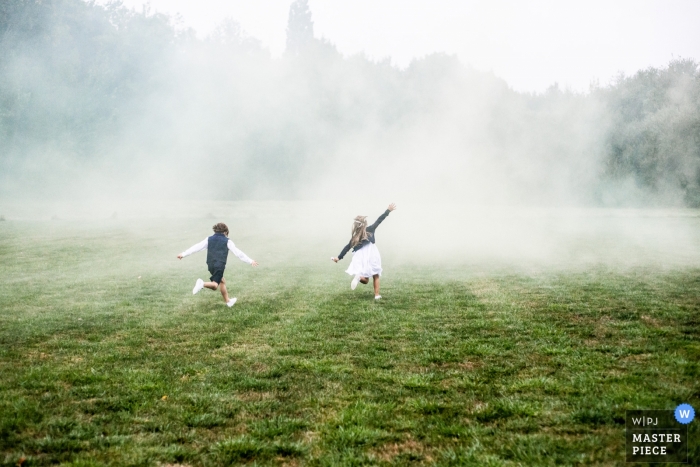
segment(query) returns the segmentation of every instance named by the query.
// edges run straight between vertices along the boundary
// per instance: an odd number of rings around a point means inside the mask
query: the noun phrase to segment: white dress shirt
[[[231,239],[228,239],[227,245],[228,249],[236,255],[240,260],[249,264],[252,264],[253,260],[235,246]],[[185,257],[197,252],[204,250],[208,248],[208,237],[202,241],[194,245],[185,251],[180,254]]]

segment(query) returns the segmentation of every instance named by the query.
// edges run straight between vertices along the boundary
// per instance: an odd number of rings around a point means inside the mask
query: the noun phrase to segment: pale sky
[[[401,0],[309,0],[316,37],[325,37],[345,55],[363,53],[374,59],[390,58],[394,64],[404,68],[413,59],[435,52],[455,53],[462,62],[483,71],[491,71],[519,91],[543,91],[553,83],[584,92],[595,79],[605,86],[620,72],[630,75],[640,69],[665,66],[674,57],[700,59],[700,0],[594,0],[578,1],[556,0],[433,0],[429,1]],[[207,35],[225,18],[229,17],[240,23],[247,34],[260,40],[275,58],[280,56],[285,49],[286,25],[290,0],[123,0],[124,6],[140,8],[145,2],[159,12],[181,15],[183,25],[195,29],[201,38]]]

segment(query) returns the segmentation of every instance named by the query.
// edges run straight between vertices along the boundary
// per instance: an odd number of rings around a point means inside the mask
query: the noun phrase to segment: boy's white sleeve
[[[249,264],[252,264],[253,260],[247,256],[247,255],[237,248],[236,247],[234,243],[229,239],[227,243],[228,249],[236,255],[240,260]]]
[[[180,254],[184,257],[188,256],[194,253],[207,249],[208,245],[208,238],[205,238],[203,241],[196,244],[191,247],[182,253]]]

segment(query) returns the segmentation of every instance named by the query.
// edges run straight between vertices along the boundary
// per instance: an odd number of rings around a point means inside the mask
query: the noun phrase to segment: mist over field
[[[144,198],[209,199],[352,199],[359,195],[406,200],[446,200],[468,205],[698,206],[700,202],[700,73],[693,59],[675,59],[664,69],[647,69],[579,95],[554,85],[544,94],[518,93],[493,74],[476,71],[456,56],[436,54],[414,60],[406,69],[336,52],[331,39],[314,38],[312,13],[304,0],[292,3],[287,31],[287,53],[274,60],[255,38],[247,36],[234,19],[226,19],[211,36],[200,41],[192,31],[175,27],[172,17],[127,9],[114,2],[102,5],[74,0],[43,2],[8,0],[0,8],[0,149],[1,193],[4,198],[65,199],[140,199]]]
[[[674,59],[665,68],[641,70],[633,76],[619,76],[606,85],[592,83],[588,92],[576,93],[553,84],[544,94],[516,92],[498,76],[473,69],[464,58],[437,53],[415,60],[404,69],[360,55],[343,56],[330,39],[315,37],[312,12],[305,0],[290,4],[285,55],[275,59],[233,19],[225,19],[214,33],[202,40],[166,15],[127,9],[118,2],[100,4],[78,0],[27,1],[9,0],[0,4],[0,215],[15,220],[109,219],[126,224],[134,219],[188,218],[229,221],[245,215],[258,228],[303,240],[313,228],[317,238],[346,239],[350,219],[358,213],[376,217],[391,200],[401,207],[386,226],[393,248],[424,259],[479,258],[568,263],[658,261],[694,263],[698,249],[696,208],[700,206],[700,69],[694,59]],[[426,233],[432,239],[412,247]]]
[[[77,466],[372,465],[499,466],[622,465],[626,458],[626,415],[634,410],[672,410],[682,403],[700,407],[700,66],[694,58],[680,58],[576,93],[554,83],[543,93],[518,92],[499,76],[472,68],[468,58],[436,53],[416,59],[407,66],[338,53],[332,38],[318,38],[308,0],[290,0],[286,53],[275,58],[231,18],[205,38],[165,14],[127,9],[117,0],[0,0],[0,466]],[[234,244],[258,265],[228,255],[224,279],[207,267],[208,252],[179,255],[208,236],[219,221],[227,224]],[[364,215],[373,223],[394,202],[396,206],[376,231],[376,246],[334,262],[350,237],[353,216]],[[696,421],[683,430],[688,463],[700,466],[700,426]],[[373,269],[345,272],[367,252]],[[596,7],[582,2],[558,8],[567,15]],[[373,276],[370,284],[358,285],[359,274]],[[666,6],[652,2],[644,12]]]

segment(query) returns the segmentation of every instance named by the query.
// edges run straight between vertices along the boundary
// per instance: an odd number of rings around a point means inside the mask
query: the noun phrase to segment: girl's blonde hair
[[[352,229],[351,242],[350,240],[351,248],[355,246],[368,238],[366,230],[367,224],[367,216],[356,216],[353,223]]]

